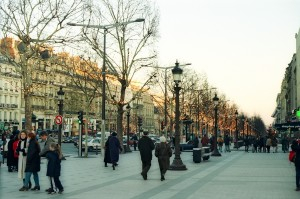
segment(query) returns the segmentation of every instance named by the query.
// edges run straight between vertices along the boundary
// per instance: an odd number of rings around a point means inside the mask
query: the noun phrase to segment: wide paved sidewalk
[[[50,186],[46,175],[46,160],[42,159],[41,171],[39,174],[40,178],[41,190],[36,191],[21,192],[17,190],[22,186],[22,182],[17,178],[17,173],[8,173],[6,165],[2,165],[0,169],[0,199],[10,198],[14,199],[21,198],[41,199],[46,198],[89,199],[101,198],[104,199],[153,199],[155,198],[164,199],[170,198],[175,199],[197,199],[201,198],[218,199],[224,198],[229,199],[296,199],[300,199],[300,192],[294,191],[295,187],[295,172],[294,165],[288,162],[287,153],[246,153],[240,150],[229,153],[222,153],[222,157],[212,157],[207,161],[197,164],[192,162],[192,152],[184,152],[181,154],[182,160],[189,170],[183,171],[168,171],[166,175],[166,180],[162,182],[160,180],[157,158],[153,157],[152,166],[148,174],[148,180],[144,181],[140,175],[141,167],[139,152],[135,151],[131,153],[120,155],[120,160],[119,165],[114,172],[111,166],[104,168],[103,159],[101,155],[86,158],[68,157],[67,160],[62,162],[62,172],[61,181],[66,191],[61,195],[47,195],[44,190]]]

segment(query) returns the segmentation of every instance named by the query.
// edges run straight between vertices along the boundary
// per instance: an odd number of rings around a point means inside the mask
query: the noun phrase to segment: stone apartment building
[[[32,76],[32,80],[34,88],[32,94],[33,98],[32,103],[32,108],[33,112],[32,117],[32,125],[34,130],[43,130],[56,131],[58,128],[54,121],[55,116],[58,115],[58,97],[57,93],[61,86],[65,92],[64,107],[64,117],[63,128],[64,134],[69,136],[78,134],[78,111],[82,110],[85,99],[82,91],[74,83],[72,79],[72,74],[65,66],[70,65],[71,56],[67,53],[60,53],[58,54],[52,54],[51,61],[47,60],[39,62],[34,68]],[[0,56],[0,130],[11,130],[14,128],[23,129],[25,125],[25,115],[24,110],[25,104],[22,89],[22,78],[4,56]],[[154,129],[154,105],[150,97],[147,93],[142,93],[139,100],[140,107],[139,114],[145,118],[145,128],[151,131]],[[88,120],[89,132],[96,132],[100,130],[101,122],[101,110],[102,104],[101,89],[91,103],[91,110],[89,110],[89,118]],[[110,100],[106,100],[106,130],[115,130],[116,126],[117,110]],[[113,79],[108,76],[107,81],[111,91],[116,96],[118,96],[119,86]],[[10,48],[17,52],[15,40],[11,39]],[[129,87],[125,96],[132,97],[132,92]]]

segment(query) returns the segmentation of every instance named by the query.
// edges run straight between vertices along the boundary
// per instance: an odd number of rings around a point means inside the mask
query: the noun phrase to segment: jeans
[[[296,187],[299,188],[300,188],[300,167],[299,166],[294,168],[296,168]]]
[[[35,183],[35,186],[39,186],[39,177],[37,172],[25,172],[25,184],[24,186],[28,188],[29,186],[29,182],[32,174],[33,174],[33,178]]]

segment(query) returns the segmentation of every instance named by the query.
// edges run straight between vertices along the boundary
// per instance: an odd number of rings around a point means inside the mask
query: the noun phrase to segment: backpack
[[[289,154],[289,160],[290,162],[294,162],[295,163],[296,156],[296,152],[294,151],[290,151]]]

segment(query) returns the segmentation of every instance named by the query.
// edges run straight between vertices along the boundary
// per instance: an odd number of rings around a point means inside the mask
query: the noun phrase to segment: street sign
[[[61,115],[57,115],[55,118],[55,122],[57,125],[61,125],[62,123],[63,117]]]

